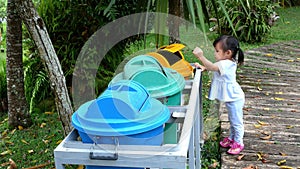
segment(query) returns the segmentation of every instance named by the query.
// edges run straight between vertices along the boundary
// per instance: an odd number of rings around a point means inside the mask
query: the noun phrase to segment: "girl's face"
[[[231,59],[231,50],[223,51],[222,46],[223,45],[219,42],[218,42],[215,47],[215,57],[216,61],[224,60],[229,59]]]

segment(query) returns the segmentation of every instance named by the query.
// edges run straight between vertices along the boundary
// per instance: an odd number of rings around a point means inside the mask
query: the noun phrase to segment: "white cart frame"
[[[160,146],[134,145],[117,145],[100,144],[96,145],[94,144],[82,143],[81,141],[77,141],[78,134],[76,130],[74,130],[58,145],[54,151],[55,165],[56,169],[65,169],[64,164],[105,166],[122,167],[156,168],[167,168],[186,169],[187,165],[191,169],[201,169],[201,145],[202,141],[201,138],[203,130],[202,107],[202,91],[201,70],[196,68],[194,79],[186,80],[186,84],[181,96],[188,96],[189,100],[187,105],[182,104],[182,106],[169,106],[171,117],[167,123],[182,123],[179,131],[180,135],[179,140],[177,144],[164,144]],[[103,157],[110,157],[113,155],[118,158],[112,158],[97,160],[89,158],[92,152]]]

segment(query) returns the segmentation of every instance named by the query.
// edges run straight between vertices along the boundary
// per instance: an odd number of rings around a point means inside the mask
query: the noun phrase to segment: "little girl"
[[[229,136],[224,138],[220,143],[221,146],[225,148],[230,148],[227,152],[230,154],[238,154],[244,149],[243,138],[244,133],[243,116],[243,108],[245,100],[244,93],[240,86],[236,81],[236,73],[237,65],[243,63],[244,59],[244,55],[242,50],[240,49],[238,40],[232,36],[222,35],[214,41],[213,45],[215,49],[215,54],[216,63],[211,62],[203,55],[203,51],[198,47],[193,50],[193,54],[204,64],[195,63],[195,66],[204,70],[214,71],[213,77],[209,94],[209,99],[212,100],[216,99],[220,101],[225,102],[226,107],[228,111],[228,118],[230,122]]]

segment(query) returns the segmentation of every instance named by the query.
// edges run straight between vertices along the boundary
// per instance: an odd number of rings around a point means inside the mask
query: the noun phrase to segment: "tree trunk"
[[[8,123],[10,127],[16,127],[18,126],[29,127],[32,123],[28,109],[24,89],[24,77],[22,57],[23,52],[22,51],[22,21],[18,14],[16,10],[17,2],[14,0],[8,0],[7,7],[7,52],[6,63],[7,85],[8,109]]]
[[[40,56],[43,61],[50,79],[51,87],[55,94],[56,98],[55,102],[64,131],[64,135],[67,135],[72,129],[71,121],[71,117],[73,110],[71,103],[66,85],[65,78],[59,61],[43,21],[38,14],[35,9],[32,0],[19,0],[19,7],[20,15],[27,28],[31,35],[38,49]]]
[[[170,38],[169,39],[169,43],[171,44],[176,43],[180,43],[179,27],[180,25],[179,19],[175,19],[174,17],[170,17],[168,21],[169,33]],[[174,15],[180,17],[180,13],[181,7],[180,9],[181,0],[169,0],[169,14]]]

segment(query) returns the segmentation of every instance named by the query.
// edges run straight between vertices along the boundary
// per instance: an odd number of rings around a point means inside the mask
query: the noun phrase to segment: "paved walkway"
[[[245,150],[239,155],[233,156],[226,153],[226,149],[221,148],[221,161],[222,169],[246,169],[254,168],[263,169],[282,168],[286,166],[296,169],[300,168],[300,41],[291,41],[262,47],[245,52],[245,65],[238,73],[240,83],[245,93],[246,97],[244,112],[245,136],[244,135]],[[226,109],[222,105],[221,112],[222,112],[221,119],[222,138],[227,135],[229,124],[227,117]]]

